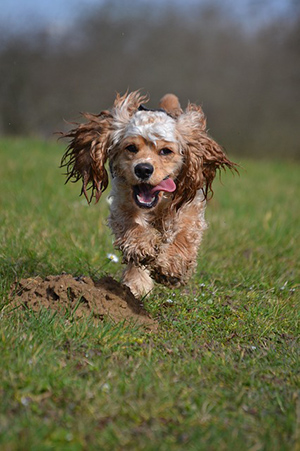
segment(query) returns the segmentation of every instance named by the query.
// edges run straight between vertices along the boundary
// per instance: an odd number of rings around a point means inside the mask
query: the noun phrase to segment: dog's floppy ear
[[[159,107],[166,111],[168,114],[175,118],[182,114],[182,110],[179,101],[178,97],[173,94],[168,94],[164,95],[161,99],[159,105]]]
[[[82,178],[82,188],[81,195],[83,192],[89,204],[94,196],[97,203],[102,193],[108,187],[108,175],[105,167],[105,163],[108,157],[109,140],[112,118],[110,112],[104,111],[98,115],[94,115],[87,113],[83,114],[84,118],[89,122],[76,125],[78,126],[62,136],[71,139],[70,143],[61,161],[61,167],[66,167],[67,182],[70,180],[75,183]],[[91,194],[89,197],[87,193],[88,185],[91,189]]]
[[[212,187],[212,183],[218,169],[225,169],[226,167],[235,170],[236,165],[228,159],[222,149],[206,132],[206,119],[201,107],[190,103],[184,113],[177,118],[177,128],[179,132],[184,158],[184,163],[183,168],[177,180],[177,188],[174,200],[178,208],[182,204],[193,200],[198,190],[202,188],[205,198],[213,194]]]
[[[131,118],[142,105],[148,102],[148,96],[144,95],[141,95],[139,91],[134,91],[130,93],[126,92],[122,97],[119,93],[117,95],[111,112],[113,120],[113,129],[111,137],[112,144],[113,148],[119,144],[123,138],[124,132]]]

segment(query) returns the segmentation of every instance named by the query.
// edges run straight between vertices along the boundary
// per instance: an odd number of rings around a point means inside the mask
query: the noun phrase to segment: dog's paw
[[[151,276],[156,282],[172,288],[177,288],[185,284],[186,282],[185,278],[182,275],[165,272],[162,268],[155,266],[155,267],[151,269],[150,274]]]
[[[123,255],[123,263],[132,263],[138,266],[147,266],[152,264],[155,260],[157,256],[157,251],[156,247],[148,246],[140,244],[137,247],[137,245],[133,248],[129,248],[126,246],[122,249],[121,247],[121,251]]]
[[[186,284],[189,279],[193,273],[195,266],[195,262],[191,260],[186,260],[180,255],[173,256],[162,254],[160,254],[156,260],[148,268],[150,271],[151,276],[156,282],[160,283],[169,287],[176,288]]]

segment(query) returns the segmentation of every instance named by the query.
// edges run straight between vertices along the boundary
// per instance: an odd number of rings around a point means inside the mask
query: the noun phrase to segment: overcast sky
[[[6,28],[14,30],[22,29],[29,30],[34,27],[54,27],[65,26],[72,21],[75,17],[92,9],[96,6],[102,4],[102,0],[1,0],[0,23],[5,24]],[[291,5],[297,3],[296,0],[224,0],[219,4],[228,5],[237,16],[246,21],[250,13],[257,21],[262,22],[266,21],[271,17],[286,14],[291,10]],[[173,0],[172,3],[176,2],[184,8],[188,8],[192,4],[203,4],[206,0]],[[165,0],[136,0],[136,2],[150,4],[155,8],[155,3],[161,4]],[[127,4],[125,0],[119,2],[120,6]]]

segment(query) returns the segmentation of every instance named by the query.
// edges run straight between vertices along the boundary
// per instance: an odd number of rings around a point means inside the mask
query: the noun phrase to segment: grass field
[[[238,161],[243,167],[240,177],[227,174],[215,182],[215,196],[206,209],[209,225],[201,248],[197,273],[185,289],[171,290],[158,286],[145,303],[146,308],[159,322],[159,331],[151,333],[133,325],[113,324],[107,321],[96,324],[89,318],[74,320],[71,311],[59,316],[45,310],[36,315],[30,311],[10,310],[7,304],[9,288],[14,280],[35,275],[45,276],[64,272],[99,277],[106,273],[120,279],[122,266],[108,261],[106,254],[113,251],[112,238],[105,224],[108,208],[104,198],[98,205],[87,206],[83,198],[79,197],[80,185],[64,184],[63,172],[58,168],[63,149],[62,144],[10,139],[0,141],[1,261],[0,342],[0,450],[164,450],[300,450],[299,349],[299,209],[299,165],[282,161]]]

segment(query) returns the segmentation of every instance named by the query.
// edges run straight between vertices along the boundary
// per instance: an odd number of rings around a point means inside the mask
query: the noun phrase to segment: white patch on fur
[[[137,111],[131,119],[127,126],[125,130],[124,138],[136,136],[140,136],[147,140],[155,143],[159,139],[164,140],[170,142],[176,142],[175,129],[175,120],[163,112],[157,111]]]
[[[135,222],[143,227],[148,227],[149,225],[149,224],[145,216],[141,214],[139,215],[137,215],[135,219]]]

